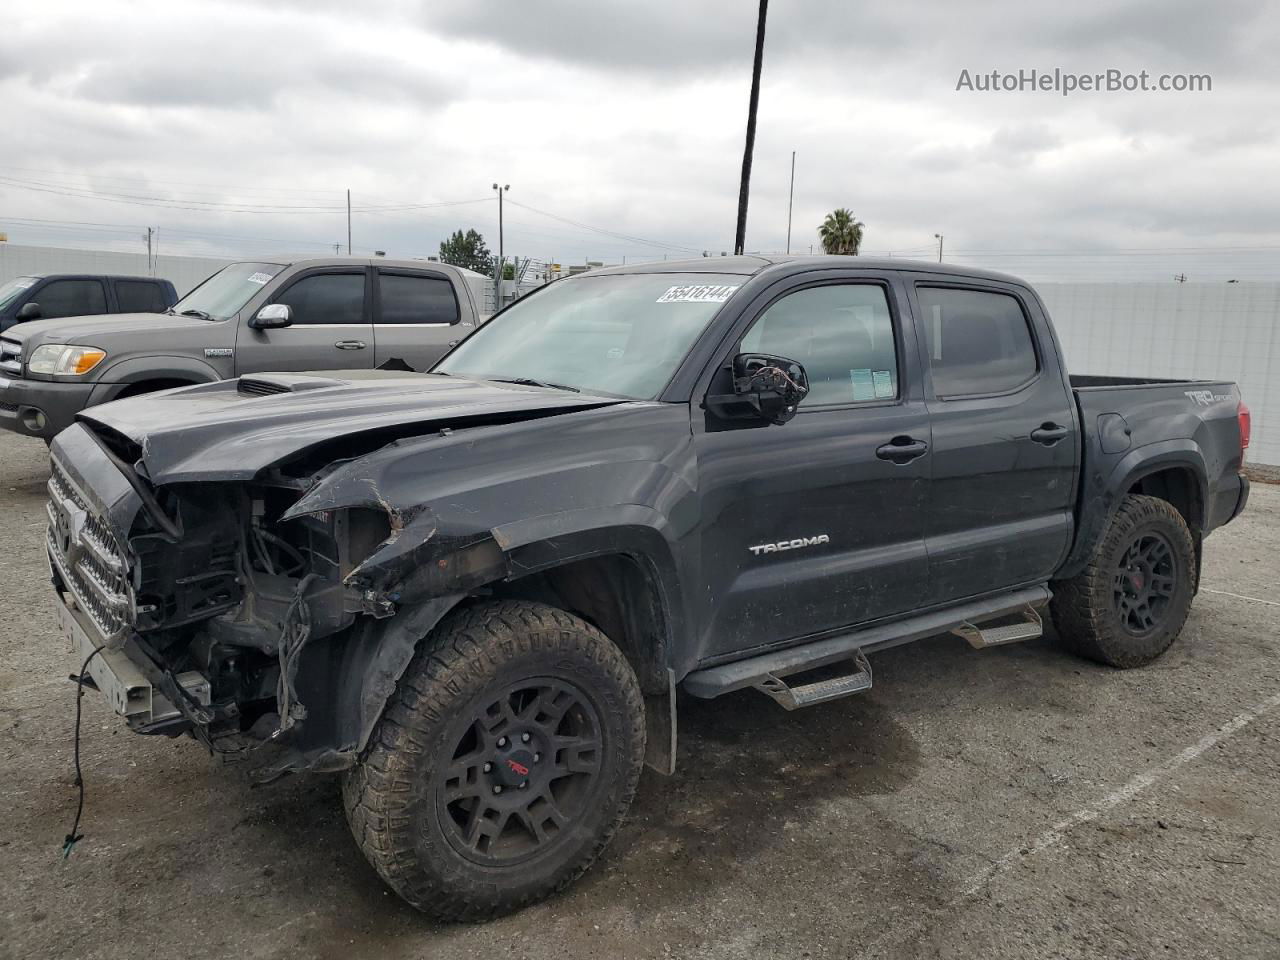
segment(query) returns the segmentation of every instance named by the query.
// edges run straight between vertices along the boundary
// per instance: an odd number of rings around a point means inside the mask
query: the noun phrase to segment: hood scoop
[[[265,396],[288,393],[297,393],[309,390],[343,385],[343,381],[329,378],[307,377],[295,377],[284,375],[249,376],[239,378],[237,388],[239,394],[251,396]]]

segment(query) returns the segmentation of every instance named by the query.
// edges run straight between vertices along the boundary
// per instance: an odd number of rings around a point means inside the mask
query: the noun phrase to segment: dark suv
[[[73,274],[18,276],[0,287],[0,333],[19,323],[33,320],[120,313],[162,313],[178,301],[174,285],[168,280],[146,277]]]

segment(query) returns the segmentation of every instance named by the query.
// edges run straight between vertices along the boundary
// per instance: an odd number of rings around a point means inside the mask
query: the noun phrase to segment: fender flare
[[[1141,446],[1128,452],[1117,460],[1105,476],[1097,478],[1090,495],[1088,480],[1079,507],[1082,521],[1078,528],[1075,543],[1055,579],[1068,579],[1078,574],[1087,563],[1094,546],[1109,524],[1126,492],[1145,477],[1169,469],[1183,469],[1193,474],[1201,504],[1207,504],[1208,487],[1207,468],[1199,446],[1191,439],[1182,438],[1162,441]]]
[[[109,367],[104,371],[90,396],[89,405],[96,405],[114,400],[131,385],[150,380],[186,380],[193,384],[214,382],[223,379],[212,366],[196,358],[180,356],[149,356],[122,360]]]

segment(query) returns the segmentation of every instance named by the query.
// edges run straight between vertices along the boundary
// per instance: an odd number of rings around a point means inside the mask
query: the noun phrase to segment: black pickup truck
[[[1033,288],[1010,276],[893,260],[746,257],[601,270],[550,285],[508,307],[426,373],[258,374],[90,408],[52,443],[48,545],[62,626],[79,654],[80,677],[100,690],[139,733],[189,733],[217,753],[258,758],[261,773],[341,770],[351,830],[375,869],[409,903],[443,918],[478,918],[517,908],[559,889],[587,869],[625,816],[643,765],[675,769],[677,689],[705,698],[753,687],[790,710],[868,689],[875,651],[937,633],[955,633],[978,648],[1040,636],[1046,610],[1063,642],[1082,655],[1122,668],[1149,663],[1177,638],[1197,590],[1202,538],[1244,509],[1248,414],[1233,383],[1068,378],[1047,312]]]

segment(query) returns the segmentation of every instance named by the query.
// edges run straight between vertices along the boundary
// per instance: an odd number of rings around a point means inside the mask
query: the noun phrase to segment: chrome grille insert
[[[22,346],[20,342],[7,339],[0,339],[0,371],[17,376],[21,376],[22,370],[21,358]]]
[[[50,498],[46,510],[49,522],[47,544],[51,561],[79,607],[87,614],[104,639],[109,639],[123,632],[133,615],[133,601],[127,556],[104,521],[90,512],[87,498],[78,490],[56,460],[51,460],[51,477],[47,485]]]

